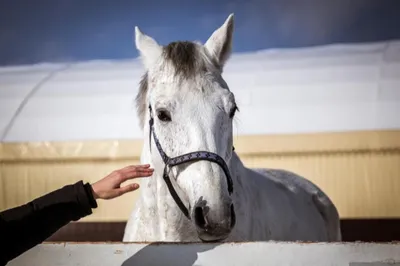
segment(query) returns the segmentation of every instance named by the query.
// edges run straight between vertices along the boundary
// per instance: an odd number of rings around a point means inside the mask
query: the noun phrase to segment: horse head
[[[231,53],[234,20],[231,14],[221,27],[215,30],[204,45],[196,42],[183,41],[173,42],[165,46],[160,45],[151,37],[142,32],[137,26],[135,30],[135,43],[146,71],[140,86],[140,90],[136,98],[139,117],[145,133],[153,167],[155,171],[162,174],[173,198],[187,218],[191,221],[201,241],[217,241],[227,238],[235,225],[236,220],[232,196],[233,184],[230,172],[230,164],[233,153],[233,119],[237,108],[234,95],[222,77],[223,68]]]

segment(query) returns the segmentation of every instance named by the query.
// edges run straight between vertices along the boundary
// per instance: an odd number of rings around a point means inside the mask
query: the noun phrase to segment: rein
[[[154,127],[154,119],[152,113],[152,109],[149,104],[150,118],[149,122],[150,128],[149,138],[150,152],[151,150],[151,135],[153,135],[153,139],[165,165],[163,173],[163,178],[166,183],[170,193],[176,203],[186,217],[190,220],[190,216],[189,211],[183,203],[172,184],[168,172],[168,167],[176,166],[184,163],[197,161],[204,160],[216,163],[222,168],[224,172],[227,179],[228,187],[228,191],[230,195],[233,193],[233,182],[230,173],[229,169],[224,159],[217,154],[207,151],[198,151],[192,152],[174,157],[170,157],[166,154],[162,148],[159,140],[155,132]]]

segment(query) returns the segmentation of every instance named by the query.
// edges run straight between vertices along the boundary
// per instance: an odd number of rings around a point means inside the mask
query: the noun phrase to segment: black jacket
[[[62,227],[72,221],[76,221],[88,215],[92,214],[92,208],[97,208],[97,204],[93,196],[91,187],[88,183],[84,185],[82,180],[72,185],[68,185],[36,199],[24,205],[0,212],[0,265],[4,265],[21,254],[44,241]]]

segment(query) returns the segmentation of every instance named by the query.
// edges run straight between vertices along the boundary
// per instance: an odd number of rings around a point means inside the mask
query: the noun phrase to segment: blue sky
[[[133,39],[134,26],[138,25],[141,29],[162,44],[177,40],[199,40],[204,42],[215,29],[221,25],[230,13],[235,13],[234,52],[240,52],[279,47],[296,47],[334,43],[357,42],[366,42],[400,38],[400,0],[219,0],[133,0],[109,0],[0,0],[0,65],[8,65],[99,59],[119,59],[137,57]]]

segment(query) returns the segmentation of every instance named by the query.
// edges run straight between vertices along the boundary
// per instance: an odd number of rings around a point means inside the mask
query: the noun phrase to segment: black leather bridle
[[[149,139],[150,151],[151,149],[151,135],[153,135],[154,141],[159,152],[165,165],[163,174],[163,178],[166,183],[170,193],[176,203],[181,210],[188,219],[192,219],[190,217],[189,211],[183,203],[172,184],[168,172],[168,166],[171,167],[179,165],[184,163],[197,161],[202,160],[210,161],[218,164],[223,170],[226,176],[228,185],[228,190],[229,194],[233,194],[233,183],[228,166],[227,165],[223,158],[222,158],[217,154],[211,152],[205,151],[198,151],[192,152],[182,155],[171,158],[164,152],[154,130],[154,118],[153,118],[151,105],[149,105],[150,117],[149,124],[150,128]]]

